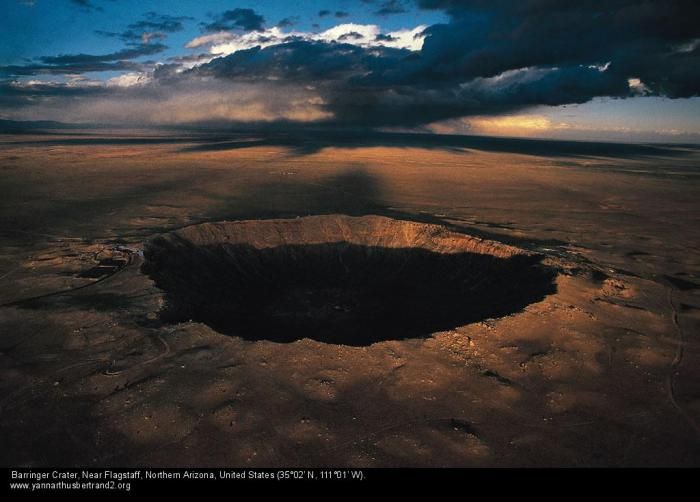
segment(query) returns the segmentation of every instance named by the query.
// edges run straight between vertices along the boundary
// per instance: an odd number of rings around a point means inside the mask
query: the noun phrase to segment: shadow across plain
[[[183,153],[226,151],[264,146],[285,148],[296,155],[307,155],[316,153],[326,148],[364,148],[373,147],[416,148],[459,152],[463,153],[470,150],[549,157],[565,157],[578,158],[601,157],[629,159],[668,158],[684,158],[700,153],[700,144],[627,143],[521,138],[412,132],[397,132],[366,129],[328,127],[317,128],[286,124],[248,128],[205,128],[189,127],[153,128],[149,134],[125,128],[113,130],[94,128],[79,132],[69,125],[63,130],[56,127],[34,128],[28,126],[20,127],[13,123],[4,127],[0,120],[0,134],[42,134],[48,138],[19,139],[5,142],[6,145],[29,147],[70,146],[143,146],[174,145]],[[50,138],[61,133],[66,137]]]
[[[683,157],[698,153],[700,146],[688,144],[640,144],[605,142],[496,137],[488,136],[419,133],[345,129],[312,129],[298,128],[294,130],[261,130],[245,132],[231,132],[226,140],[223,135],[208,141],[200,137],[200,143],[182,148],[182,152],[198,152],[221,151],[263,146],[285,147],[298,155],[309,155],[328,147],[345,148],[387,147],[402,148],[415,148],[462,152],[470,150],[549,157],[604,157],[634,159],[661,157]]]
[[[285,342],[308,338],[327,343],[362,346],[381,341],[421,337],[484,319],[514,313],[554,292],[554,272],[540,264],[541,256],[521,255],[505,258],[476,253],[439,253],[420,248],[393,248],[366,246],[344,242],[307,245],[288,245],[259,249],[247,244],[197,246],[184,240],[173,242],[156,239],[146,248],[144,270],[166,294],[167,306],[161,317],[165,322],[197,321],[207,324],[216,331],[250,340]]]

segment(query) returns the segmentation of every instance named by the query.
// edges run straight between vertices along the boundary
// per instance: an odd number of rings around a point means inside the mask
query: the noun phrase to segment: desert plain
[[[307,130],[259,132],[74,130],[0,134],[0,462],[14,466],[354,466],[363,467],[700,466],[700,148],[686,145],[637,145],[391,133],[361,134]],[[274,305],[275,312],[253,306],[268,299],[258,277],[273,286],[292,270],[310,276],[337,277],[336,268],[324,268],[324,255],[347,256],[353,256],[347,281],[363,270],[374,280],[386,273],[379,292],[361,299],[346,297],[342,283],[315,292],[313,284]],[[239,271],[229,277],[210,264],[227,252],[201,246],[239,238],[246,254]],[[464,277],[444,256],[468,245],[490,257]],[[443,287],[453,278],[478,277],[479,287],[463,305]],[[514,254],[530,257],[537,272],[518,273],[493,264]],[[187,251],[168,265],[184,274],[176,281],[149,262],[179,248]],[[239,283],[236,308],[247,314],[229,323],[225,291]],[[309,325],[298,310],[335,321]],[[353,320],[353,305],[365,302],[362,320]],[[379,255],[362,250],[371,248],[403,250]],[[183,297],[197,304],[174,310]],[[297,246],[287,255],[274,251],[282,246]]]

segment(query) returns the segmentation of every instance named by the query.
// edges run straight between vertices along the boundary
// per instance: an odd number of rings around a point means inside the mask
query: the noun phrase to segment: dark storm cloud
[[[609,78],[596,70],[576,66],[547,71],[543,73],[525,71],[504,78],[499,83],[483,78],[462,86],[427,87],[401,86],[375,86],[372,92],[367,92],[368,86],[359,79],[352,88],[332,89],[327,96],[328,109],[334,113],[338,122],[356,125],[414,126],[455,117],[509,113],[540,104],[556,105],[586,102],[594,95],[628,95],[626,82]]]
[[[413,125],[462,116],[506,113],[538,105],[557,105],[585,102],[599,96],[628,97],[634,95],[627,79],[640,79],[647,93],[675,98],[699,95],[700,90],[699,25],[696,21],[700,10],[697,3],[684,0],[638,2],[613,0],[604,3],[582,0],[575,4],[549,0],[511,1],[505,0],[481,1],[419,0],[420,7],[445,9],[451,18],[448,23],[435,25],[426,29],[423,50],[414,52],[383,47],[360,47],[343,43],[299,42],[239,52],[217,60],[192,71],[234,81],[277,80],[305,82],[318,86],[328,112],[332,112],[335,122],[368,125]]]
[[[567,64],[602,64],[611,61],[609,71],[625,77],[639,78],[654,93],[676,98],[696,95],[700,87],[698,50],[692,43],[700,37],[700,3],[695,0],[653,0],[642,2],[635,0],[623,0],[563,2],[552,0],[418,0],[419,7],[435,9],[445,9],[451,17],[450,23],[429,27],[423,53],[431,64],[433,77],[440,78],[491,76],[510,69],[534,66],[553,66]]]
[[[288,43],[268,47],[263,49],[259,47],[238,51],[225,57],[215,59],[209,63],[193,69],[190,73],[200,75],[232,80],[250,82],[280,79],[305,83],[310,81],[337,82],[341,85],[353,76],[373,69],[378,70],[389,61],[400,57],[405,51],[387,48],[378,48],[372,51],[353,45],[336,43],[330,44],[322,42],[295,41]]]
[[[468,84],[431,86],[427,82],[401,81],[410,77],[402,69],[420,62],[420,56],[407,50],[378,47],[369,50],[352,45],[301,41],[262,49],[256,48],[237,52],[191,71],[196,74],[243,82],[266,81],[284,78],[286,82],[315,83],[326,100],[328,110],[334,114],[336,122],[357,125],[415,125],[452,117],[472,114],[499,113],[538,104],[557,104],[585,102],[595,95],[625,95],[629,92],[626,80],[615,79],[597,69],[578,66],[544,70],[524,70],[503,76],[498,79],[475,79]]]
[[[385,16],[395,14],[399,14],[407,12],[406,6],[403,1],[399,0],[387,0],[382,3],[379,8],[375,13],[376,15]]]
[[[258,14],[254,10],[247,8],[234,8],[236,9],[226,11],[216,16],[212,22],[204,25],[204,31],[211,32],[235,30],[252,31],[262,31],[264,26],[265,21],[264,17]]]

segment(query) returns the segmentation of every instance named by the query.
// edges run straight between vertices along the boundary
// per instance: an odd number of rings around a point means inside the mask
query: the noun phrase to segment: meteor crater
[[[484,319],[509,315],[555,292],[555,271],[541,262],[543,257],[508,245],[450,231],[445,227],[375,216],[324,215],[292,219],[258,220],[199,224],[157,237],[146,243],[143,269],[165,293],[166,306],[160,314],[164,322],[198,321],[223,334],[254,340],[286,342],[309,338],[326,343],[360,346],[388,340],[422,337]]]

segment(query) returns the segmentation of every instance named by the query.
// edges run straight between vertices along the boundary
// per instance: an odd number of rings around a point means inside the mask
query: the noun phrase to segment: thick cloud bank
[[[99,109],[101,119],[177,122],[295,120],[368,127],[389,126],[412,127],[452,118],[512,113],[535,106],[581,103],[603,96],[622,98],[643,95],[683,98],[700,94],[700,4],[695,0],[621,0],[564,2],[557,0],[417,0],[418,8],[442,10],[448,14],[447,23],[387,33],[374,26],[345,24],[343,28],[319,33],[285,32],[279,26],[265,29],[263,17],[250,10],[227,11],[202,26],[202,35],[186,44],[195,54],[154,64],[134,61],[135,57],[156,55],[163,50],[162,35],[142,36],[136,24],[120,36],[131,43],[123,52],[98,56],[72,55],[44,58],[32,65],[0,68],[6,78],[0,105],[17,110],[29,107],[57,110],[63,100],[70,100],[77,119],[96,120],[88,115]],[[111,85],[87,84],[85,79],[55,85],[16,79],[39,73],[71,74],[81,71],[119,69],[133,75]],[[181,18],[160,19],[171,24],[158,27],[153,16],[142,23],[148,34],[178,30]],[[139,114],[124,114],[124,106],[110,106],[110,99],[117,103],[138,103]],[[404,8],[404,3],[386,2],[384,15]],[[198,109],[187,112],[188,102],[194,103]],[[121,112],[118,117],[111,114],[112,108]]]

